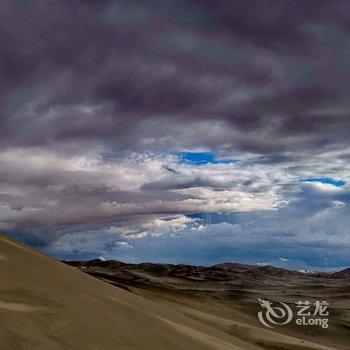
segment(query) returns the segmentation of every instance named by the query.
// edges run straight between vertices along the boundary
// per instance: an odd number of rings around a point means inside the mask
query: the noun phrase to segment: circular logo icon
[[[281,302],[272,302],[268,300],[258,298],[259,302],[261,306],[264,310],[258,313],[258,317],[260,322],[267,327],[273,328],[273,325],[284,325],[290,323],[293,317],[293,313],[292,310],[288,304]]]

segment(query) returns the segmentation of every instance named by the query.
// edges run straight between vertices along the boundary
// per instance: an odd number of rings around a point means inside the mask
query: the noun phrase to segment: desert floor
[[[245,279],[233,278],[231,282],[217,282],[200,278],[172,277],[167,275],[148,272],[140,268],[126,269],[108,269],[104,267],[88,266],[72,267],[48,257],[5,236],[0,236],[0,350],[42,349],[93,349],[97,350],[128,349],[162,350],[183,349],[199,350],[214,349],[222,350],[247,349],[293,350],[312,349],[350,349],[350,287],[346,278],[337,280],[298,278],[285,281],[279,278],[265,279],[261,276]],[[291,324],[268,329],[259,323],[257,316],[260,307],[257,301],[258,296],[291,303],[297,300],[329,300],[331,304],[328,330],[317,327],[300,327]]]

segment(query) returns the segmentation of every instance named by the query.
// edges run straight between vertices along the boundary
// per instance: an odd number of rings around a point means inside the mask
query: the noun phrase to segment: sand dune
[[[0,350],[44,349],[80,349],[108,350],[117,349],[155,349],[168,350],[179,349],[204,350],[215,349],[220,350],[295,349],[319,349],[330,350],[332,347],[265,330],[251,323],[250,319],[244,312],[224,309],[214,304],[205,303],[199,298],[179,293],[166,293],[162,290],[135,289],[132,287],[120,288],[90,276],[73,267],[68,266],[1,235],[0,240],[0,344]]]

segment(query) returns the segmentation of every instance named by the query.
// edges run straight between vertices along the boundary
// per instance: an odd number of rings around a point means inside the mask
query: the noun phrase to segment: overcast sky
[[[0,6],[0,224],[3,231],[59,258],[74,259],[102,258],[129,261],[157,261],[208,265],[224,261],[237,261],[258,264],[271,264],[292,268],[339,269],[350,265],[350,64],[350,2],[321,0],[217,1],[213,0],[155,1],[56,1],[2,0]]]

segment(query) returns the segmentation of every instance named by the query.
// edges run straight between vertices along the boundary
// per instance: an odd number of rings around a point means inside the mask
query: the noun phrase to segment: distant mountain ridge
[[[151,263],[146,262],[137,264],[126,263],[114,260],[107,260],[105,261],[98,259],[87,261],[63,261],[67,264],[81,269],[92,268],[99,268],[110,271],[137,271],[146,273],[156,277],[168,277],[200,281],[230,281],[234,279],[253,280],[276,279],[303,278],[347,279],[350,279],[350,268],[333,273],[307,273],[299,271],[294,271],[269,265],[261,266],[226,262],[207,267],[181,264],[173,264]]]
[[[345,268],[347,269],[344,269],[340,271],[334,273],[331,275],[337,278],[340,278],[345,279],[343,278],[350,279],[350,268]]]

